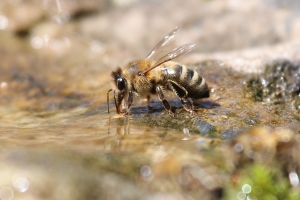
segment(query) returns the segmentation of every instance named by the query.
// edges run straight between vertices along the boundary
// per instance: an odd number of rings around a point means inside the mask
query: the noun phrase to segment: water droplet
[[[246,198],[246,194],[242,192],[238,192],[237,194],[237,198],[240,200],[244,200]]]
[[[249,184],[244,184],[242,187],[242,191],[247,194],[251,192],[252,188]]]
[[[70,13],[68,11],[64,10],[60,11],[57,15],[53,16],[52,20],[59,24],[63,24],[69,21],[70,19]]]
[[[153,177],[152,171],[151,167],[150,167],[146,165],[144,166],[142,166],[140,170],[141,175],[143,176],[144,180],[151,181]]]
[[[35,38],[34,36],[31,40],[31,46],[36,49],[41,49],[43,47],[44,43],[42,38],[37,36]]]
[[[238,153],[242,152],[243,150],[243,145],[240,143],[236,143],[234,146],[235,151]]]
[[[45,34],[47,35],[43,35],[42,40],[43,38],[44,46],[46,46],[47,47],[49,43],[49,39],[50,41],[49,36],[50,35]]]
[[[54,51],[59,51],[62,47],[62,42],[56,39],[51,39],[49,42],[49,47]]]
[[[90,44],[90,46],[91,50],[97,53],[103,53],[104,51],[104,49],[102,43],[98,41],[92,41]]]
[[[191,178],[187,175],[183,174],[179,174],[177,179],[180,184],[182,185],[186,185],[190,182]]]
[[[142,176],[147,176],[151,175],[152,171],[150,167],[148,166],[144,166],[140,168],[142,169],[140,171]]]
[[[0,198],[3,200],[9,200],[13,199],[14,195],[14,193],[12,189],[10,188],[12,187],[3,187],[2,189],[1,187],[0,194]]]
[[[247,153],[248,158],[253,159],[255,156],[255,152],[251,150],[250,149]]]
[[[262,188],[259,186],[254,186],[253,188],[253,192],[258,195],[262,193]]]

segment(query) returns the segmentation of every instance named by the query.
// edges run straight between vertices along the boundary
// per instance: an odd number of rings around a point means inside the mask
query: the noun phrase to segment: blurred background
[[[249,72],[260,72],[265,61],[280,58],[294,59],[299,58],[299,34],[300,30],[299,5],[296,0],[273,0],[261,1],[257,0],[247,1],[232,0],[218,1],[201,1],[193,0],[186,2],[177,1],[135,0],[90,0],[86,1],[68,0],[3,0],[0,4],[0,34],[1,66],[2,74],[25,70],[24,75],[35,75],[35,80],[40,80],[39,86],[43,88],[44,92],[64,89],[70,91],[76,90],[78,94],[88,91],[99,93],[100,85],[107,81],[107,72],[130,61],[145,57],[153,46],[165,35],[177,26],[182,26],[181,30],[176,36],[174,47],[186,43],[198,43],[197,49],[183,58],[190,62],[199,61],[207,59],[219,59],[231,65],[234,69]],[[50,87],[48,83],[55,84]],[[100,98],[105,96],[100,94]]]

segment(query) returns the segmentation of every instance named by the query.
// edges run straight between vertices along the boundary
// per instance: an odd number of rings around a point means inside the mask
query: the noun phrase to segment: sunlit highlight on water
[[[27,178],[23,176],[21,176],[17,175],[13,177],[13,183],[14,187],[15,187],[21,192],[26,192],[28,190],[29,186],[29,182]]]
[[[66,37],[60,40],[58,39],[50,39],[48,35],[41,36],[43,37],[36,36],[31,39],[31,46],[35,49],[41,49],[45,47],[47,47],[54,51],[58,52],[61,51],[66,48],[70,47],[71,43],[69,38]]]
[[[295,172],[290,172],[289,175],[290,184],[294,187],[299,186],[299,178],[297,173]]]
[[[199,137],[199,138],[196,139],[195,143],[197,147],[205,147],[206,145],[206,141],[208,141],[204,138]]]
[[[189,140],[190,138],[190,133],[188,128],[183,128],[183,132],[185,136],[183,136],[185,137],[181,139],[183,140]]]
[[[3,89],[7,88],[7,82],[1,82],[0,86],[2,90]]]
[[[8,20],[6,16],[2,15],[0,15],[0,31],[2,28],[2,30],[6,28],[8,24]]]

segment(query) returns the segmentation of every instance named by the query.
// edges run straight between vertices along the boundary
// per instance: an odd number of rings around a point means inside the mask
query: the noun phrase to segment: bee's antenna
[[[110,113],[109,108],[109,92],[113,91],[112,90],[111,88],[109,91],[108,89],[107,96],[107,101],[108,113]]]

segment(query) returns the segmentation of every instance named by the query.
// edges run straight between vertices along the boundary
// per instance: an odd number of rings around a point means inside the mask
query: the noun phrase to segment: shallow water
[[[95,88],[94,81],[85,80],[85,77],[69,75],[74,71],[56,70],[58,77],[66,75],[69,79],[60,80],[52,72],[41,70],[37,74],[33,68],[19,73],[23,65],[19,64],[14,67],[4,67],[1,75],[2,83],[0,99],[2,103],[1,108],[0,148],[2,165],[0,171],[8,174],[0,183],[5,195],[17,198],[61,198],[61,186],[64,190],[66,199],[88,198],[92,197],[109,199],[141,199],[145,197],[151,199],[168,198],[182,199],[191,198],[198,199],[201,195],[205,199],[215,199],[226,198],[224,191],[229,199],[237,193],[235,187],[226,188],[224,184],[235,174],[237,159],[234,154],[240,152],[238,147],[246,148],[245,139],[235,139],[239,134],[253,127],[264,125],[272,127],[286,127],[297,122],[295,111],[255,101],[244,84],[250,76],[232,70],[219,61],[210,60],[191,64],[190,68],[197,70],[206,80],[211,88],[211,98],[195,102],[196,114],[191,115],[183,110],[179,101],[170,93],[166,95],[175,110],[176,117],[172,117],[167,114],[158,99],[154,97],[151,102],[153,109],[149,112],[143,99],[135,98],[130,114],[126,117],[115,113],[115,108],[111,98],[110,107],[111,114],[107,112],[106,93],[111,86],[107,83],[107,73],[103,73],[104,78],[96,82],[100,89]],[[274,139],[271,146],[263,144],[257,155],[264,155],[266,147],[272,149],[282,139]],[[14,184],[16,177],[23,181],[18,185]],[[234,139],[235,145],[228,143],[228,139]],[[250,140],[257,137],[248,133]],[[270,134],[261,130],[257,134]],[[255,144],[250,144],[249,149],[255,148]],[[110,193],[116,189],[120,193]],[[13,61],[9,56],[6,62]],[[87,87],[87,92],[80,88]],[[48,66],[53,62],[46,62]],[[94,187],[101,188],[94,191]],[[241,160],[240,165],[246,162]],[[74,193],[76,187],[79,191]]]

